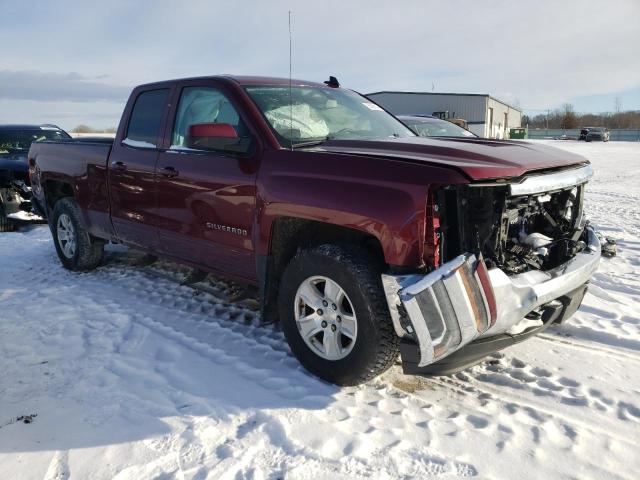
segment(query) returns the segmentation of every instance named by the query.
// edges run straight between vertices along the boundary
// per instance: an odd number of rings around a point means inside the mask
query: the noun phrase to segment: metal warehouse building
[[[368,94],[367,96],[395,115],[408,114],[430,114],[448,112],[449,118],[462,118],[468,122],[469,130],[481,137],[492,138],[508,138],[509,128],[520,127],[522,111],[486,94],[433,93],[429,92],[404,92],[382,91]]]

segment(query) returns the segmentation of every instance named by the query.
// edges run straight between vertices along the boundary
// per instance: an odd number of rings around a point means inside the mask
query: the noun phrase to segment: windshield
[[[261,86],[245,88],[264,116],[281,143],[286,146],[300,146],[335,139],[346,139],[350,140],[413,137],[414,133],[400,122],[377,105],[356,93],[346,89],[315,87],[291,87],[291,94],[288,86]]]
[[[52,128],[50,129],[33,128],[31,129],[22,129],[8,130],[0,129],[0,153],[10,153],[18,151],[28,151],[32,142],[47,140],[66,140],[71,138],[67,133],[61,130]]]
[[[475,135],[469,131],[450,122],[443,120],[432,119],[427,121],[423,120],[416,120],[404,118],[400,118],[403,122],[414,130],[419,136],[424,137],[444,136],[451,137],[475,137]]]

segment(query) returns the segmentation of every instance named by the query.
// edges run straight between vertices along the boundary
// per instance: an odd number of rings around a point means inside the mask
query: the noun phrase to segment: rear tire
[[[4,204],[0,203],[0,232],[10,232],[14,230],[14,223],[6,216]]]
[[[52,232],[56,251],[63,266],[71,271],[87,271],[95,269],[102,262],[104,243],[90,236],[81,214],[80,210],[75,200],[69,197],[65,197],[56,202],[51,217],[50,227]]]
[[[381,281],[380,272],[376,260],[355,248],[327,244],[298,252],[286,267],[280,284],[278,304],[282,328],[293,353],[308,371],[329,382],[343,386],[360,384],[371,380],[391,367],[398,357],[400,340],[393,327]],[[329,339],[337,338],[337,349],[324,342],[327,335]],[[313,330],[307,327],[309,321],[313,322]],[[315,291],[308,290],[315,285]],[[337,318],[342,313],[343,319]]]
[[[0,232],[10,232],[14,230],[14,224],[5,214],[4,210],[4,206],[0,204]]]
[[[0,189],[0,232],[8,232],[13,231],[15,226],[12,220],[7,217],[7,213],[5,204],[5,200],[8,192],[8,190],[4,189]]]

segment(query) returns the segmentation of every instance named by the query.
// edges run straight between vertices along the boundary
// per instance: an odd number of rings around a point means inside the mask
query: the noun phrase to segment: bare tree
[[[577,128],[578,122],[576,115],[573,108],[573,105],[569,103],[565,103],[562,107],[562,115],[561,128],[566,129],[570,129]]]
[[[640,129],[640,111],[622,111],[619,113],[608,114],[596,113],[586,113],[582,114],[573,112],[578,127],[583,126],[598,126],[610,128]],[[565,110],[557,110],[527,118],[529,128],[562,128],[563,121],[565,117]],[[524,116],[521,123],[525,124]]]
[[[614,103],[614,107],[616,116],[616,127],[620,129],[620,114],[622,110],[622,101],[620,97],[615,97]]]
[[[71,132],[76,133],[92,133],[95,131],[90,127],[86,125],[82,124],[81,124],[72,129]]]
[[[84,124],[80,124],[71,130],[72,133],[112,133],[110,134],[116,133],[116,127],[110,127],[102,129],[97,129]]]

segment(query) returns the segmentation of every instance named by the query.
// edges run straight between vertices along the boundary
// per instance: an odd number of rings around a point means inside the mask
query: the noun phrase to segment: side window
[[[238,137],[249,137],[248,131],[235,109],[227,97],[216,89],[208,87],[185,87],[182,92],[178,106],[171,142],[171,147],[187,147],[186,138],[192,125],[207,124],[230,124],[235,130]]]
[[[124,143],[133,146],[155,148],[160,131],[161,122],[164,113],[167,109],[169,89],[159,89],[157,90],[145,91],[138,96],[133,107]]]

